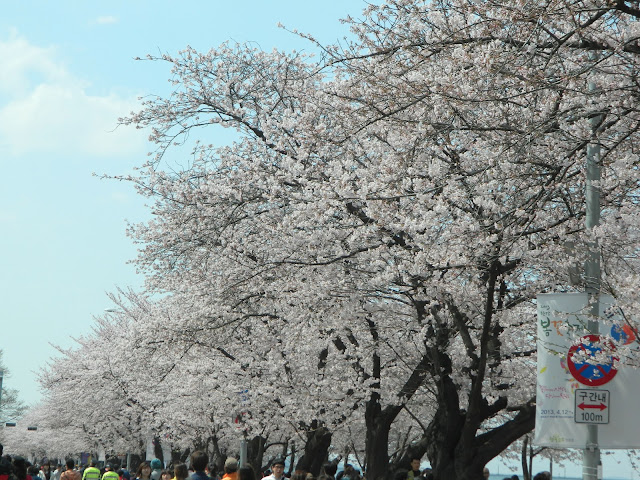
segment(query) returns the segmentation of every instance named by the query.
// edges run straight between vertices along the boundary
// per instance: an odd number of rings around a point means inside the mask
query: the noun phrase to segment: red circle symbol
[[[617,372],[613,365],[618,358],[612,355],[609,357],[610,361],[605,364],[595,364],[587,362],[579,363],[574,362],[573,355],[577,353],[584,353],[588,357],[593,357],[602,351],[602,338],[598,335],[589,334],[580,339],[580,344],[572,346],[569,350],[567,356],[567,362],[571,375],[579,382],[588,386],[599,386],[607,383],[614,378]],[[606,347],[612,351],[616,348],[611,342],[607,341]]]

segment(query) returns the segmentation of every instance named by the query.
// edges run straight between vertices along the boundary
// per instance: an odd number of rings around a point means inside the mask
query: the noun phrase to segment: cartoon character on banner
[[[632,326],[627,323],[622,324],[616,324],[612,325],[610,333],[611,336],[614,340],[622,345],[629,345],[637,340],[637,332]]]

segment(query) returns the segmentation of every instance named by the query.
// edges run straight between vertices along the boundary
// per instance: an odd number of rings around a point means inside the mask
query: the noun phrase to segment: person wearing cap
[[[105,467],[105,472],[102,477],[102,480],[119,480],[119,476],[117,472],[116,472],[111,464],[106,464]]]
[[[284,480],[284,459],[280,458],[277,458],[272,461],[271,466],[272,474],[263,478],[263,480]]]
[[[131,473],[126,468],[122,467],[118,472],[118,473],[121,477],[124,480],[131,480]]]
[[[152,468],[151,477],[150,475],[151,480],[160,480],[160,478],[162,474],[163,465],[161,460],[157,458],[155,458],[150,462],[151,470]]]
[[[224,464],[224,474],[221,480],[237,480],[238,474],[237,469],[238,471],[238,463],[237,459],[232,457],[228,457]]]

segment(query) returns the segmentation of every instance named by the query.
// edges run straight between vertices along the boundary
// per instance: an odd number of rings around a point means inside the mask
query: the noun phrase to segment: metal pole
[[[248,466],[247,465],[247,446],[246,431],[245,433],[242,440],[241,439],[239,464],[240,468]]]
[[[591,119],[592,132],[593,136],[591,143],[587,146],[586,185],[585,199],[586,203],[586,210],[585,225],[588,233],[599,224],[600,218],[600,152],[596,129],[602,120],[602,114],[596,114]],[[589,243],[585,268],[585,285],[590,307],[589,311],[588,330],[594,334],[599,334],[599,325],[600,303],[599,299],[601,284],[600,257],[597,242]],[[598,425],[588,424],[586,446],[583,453],[583,480],[598,480],[598,466],[600,462],[600,451],[598,445]],[[597,89],[595,82],[589,82],[589,93],[595,93]],[[596,63],[599,54],[592,52],[589,59]]]

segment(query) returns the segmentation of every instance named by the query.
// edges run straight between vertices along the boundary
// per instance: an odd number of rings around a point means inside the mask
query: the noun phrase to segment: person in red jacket
[[[9,457],[2,457],[0,460],[0,480],[18,480],[14,473],[13,468],[11,461]],[[0,453],[1,455],[1,449]],[[1,448],[1,444],[0,447]]]

